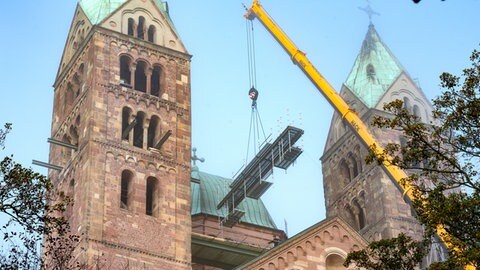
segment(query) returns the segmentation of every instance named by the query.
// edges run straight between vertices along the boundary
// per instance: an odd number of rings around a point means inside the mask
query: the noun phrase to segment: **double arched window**
[[[344,158],[342,158],[338,165],[338,172],[342,180],[343,186],[339,187],[342,188],[349,183],[359,175],[362,171],[362,165],[361,161],[358,157],[359,153],[359,151],[358,147],[356,147],[354,152],[349,152],[347,156]]]
[[[146,215],[154,216],[158,216],[159,208],[160,195],[160,191],[158,179],[152,176],[149,176],[144,184],[146,188],[140,188],[137,190],[145,190],[144,204],[145,210]],[[121,175],[120,192],[120,209],[133,210],[133,204],[135,196],[136,189],[135,188],[135,176],[133,172],[129,170],[123,170]]]
[[[66,83],[65,89],[64,108],[64,112],[67,113],[72,109],[74,103],[77,98],[81,94],[83,85],[86,77],[84,63],[80,64],[77,70],[70,78]]]

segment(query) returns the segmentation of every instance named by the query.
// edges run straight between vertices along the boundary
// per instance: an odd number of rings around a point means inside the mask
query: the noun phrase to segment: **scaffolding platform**
[[[287,126],[285,130],[281,133],[273,143],[266,143],[259,152],[243,170],[237,176],[230,186],[231,189],[228,193],[220,202],[217,206],[218,210],[226,204],[230,213],[234,210],[245,197],[259,199],[273,183],[265,181],[273,172],[273,167],[277,167],[283,169],[287,169],[299,156],[304,151],[294,145],[300,138],[304,132],[303,130],[292,126]]]
[[[233,226],[239,222],[241,218],[245,215],[245,211],[236,208],[228,214],[222,221],[222,224],[226,227],[232,228]]]

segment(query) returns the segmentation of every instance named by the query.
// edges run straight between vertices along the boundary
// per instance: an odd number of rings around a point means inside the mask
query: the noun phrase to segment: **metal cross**
[[[372,16],[375,15],[380,15],[380,14],[376,12],[371,8],[369,0],[365,1],[367,2],[367,6],[366,6],[362,8],[363,7],[357,7],[366,13],[368,15],[369,19],[369,23],[372,24]]]
[[[206,159],[197,157],[196,153],[197,149],[195,147],[191,150],[193,151],[193,155],[191,159],[193,162],[194,167],[196,164],[196,162],[197,160],[203,163],[205,160]]]

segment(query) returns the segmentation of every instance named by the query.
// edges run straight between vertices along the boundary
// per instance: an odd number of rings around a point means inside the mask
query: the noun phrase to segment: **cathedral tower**
[[[324,153],[321,159],[323,169],[325,200],[327,213],[327,217],[340,216],[345,220],[369,241],[398,236],[401,231],[418,237],[422,232],[421,226],[415,219],[410,207],[404,200],[401,193],[381,167],[374,165],[366,165],[364,160],[367,153],[367,149],[351,130],[346,125],[338,114],[334,112]],[[418,116],[422,122],[430,123],[432,107],[422,91],[383,42],[376,31],[373,24],[370,24],[359,54],[356,59],[352,69],[341,90],[340,94],[354,111],[361,117],[379,143],[383,145],[392,142],[402,143],[403,139],[400,132],[375,128],[369,124],[376,115],[387,115],[383,110],[384,104],[397,99],[402,100],[406,108],[412,113]]]
[[[190,71],[190,56],[181,41],[170,18],[167,4],[159,0],[81,0],[76,9],[54,85],[54,101],[51,137],[53,143],[50,150],[50,163],[61,167],[50,171],[49,175],[59,189],[64,191],[73,198],[74,204],[66,212],[73,233],[81,236],[81,241],[74,254],[77,262],[92,265],[97,261],[101,261],[112,269],[122,269],[127,266],[131,269],[191,269],[190,162],[191,134]]]

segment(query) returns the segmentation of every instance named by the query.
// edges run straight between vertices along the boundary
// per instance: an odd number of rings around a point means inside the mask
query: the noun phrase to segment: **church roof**
[[[375,29],[373,24],[369,24],[369,28],[362,45],[360,52],[357,57],[350,73],[345,82],[345,85],[369,108],[375,107],[380,99],[404,69],[396,58],[382,41]]]
[[[229,186],[234,180],[198,171],[198,167],[194,166],[192,168],[192,175],[191,192],[192,200],[191,215],[204,214],[220,217],[225,217],[227,214],[227,209],[223,207],[217,211],[217,205],[223,197],[227,194],[230,189]],[[278,229],[262,201],[259,199],[246,198],[236,207],[246,212],[245,215],[241,218],[240,222],[247,223],[269,228]]]
[[[80,0],[79,3],[81,7],[92,24],[96,25],[102,21],[111,14],[128,0]],[[155,4],[170,23],[170,19],[168,15],[168,7],[166,3],[160,0],[152,0]]]

